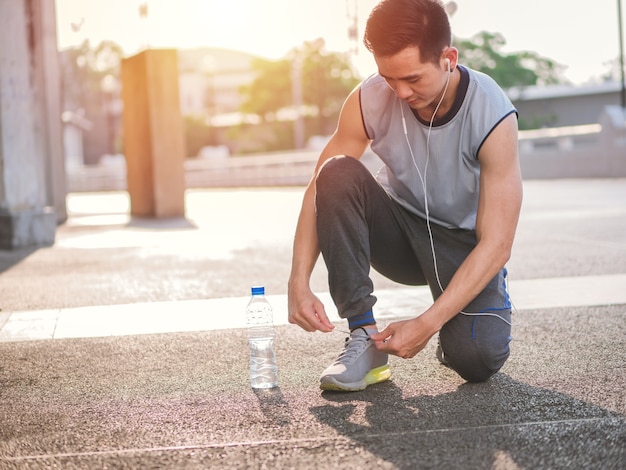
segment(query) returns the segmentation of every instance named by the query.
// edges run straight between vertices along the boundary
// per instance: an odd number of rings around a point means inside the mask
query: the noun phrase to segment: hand
[[[383,330],[374,334],[370,334],[370,337],[374,342],[375,347],[380,351],[389,353],[405,359],[412,358],[426,346],[431,337],[435,334],[437,330],[432,328],[427,319],[420,316],[414,319],[391,323]]]
[[[296,324],[305,330],[310,332],[317,331],[328,332],[332,331],[335,327],[329,320],[326,314],[324,306],[317,296],[315,296],[309,288],[295,289],[290,286],[288,296],[288,319],[289,323]]]

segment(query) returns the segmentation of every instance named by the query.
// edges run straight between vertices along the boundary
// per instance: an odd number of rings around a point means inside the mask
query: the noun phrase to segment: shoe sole
[[[440,345],[438,345],[436,351],[436,357],[440,364],[448,368],[452,369],[451,367],[445,358],[445,356]]]
[[[338,381],[333,377],[326,377],[324,382],[320,384],[320,389],[327,391],[359,391],[364,390],[367,386],[388,380],[391,376],[391,371],[388,364],[383,366],[370,370],[361,381],[350,383],[342,383]]]

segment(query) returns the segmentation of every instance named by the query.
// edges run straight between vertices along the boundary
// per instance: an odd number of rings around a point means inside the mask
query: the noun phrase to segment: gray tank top
[[[426,146],[429,124],[420,119],[406,103],[399,99],[378,74],[372,75],[361,84],[360,97],[363,120],[367,134],[372,141],[371,148],[385,164],[376,175],[377,179],[394,200],[410,211],[426,218],[424,185],[426,186],[430,221],[446,227],[475,230],[479,190],[480,163],[477,157],[482,144],[496,126],[506,117],[516,111],[510,100],[492,78],[479,72],[460,66],[461,80],[456,100],[449,112],[434,124],[430,133],[430,154],[426,171]],[[402,120],[402,112],[405,117],[409,140],[416,162],[414,163],[406,141]],[[419,169],[425,184],[420,179],[415,163]]]

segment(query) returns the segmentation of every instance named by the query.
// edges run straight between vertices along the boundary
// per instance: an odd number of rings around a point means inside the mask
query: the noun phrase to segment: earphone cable
[[[449,74],[440,99],[430,119],[427,133],[426,146],[426,156],[423,176],[418,165],[410,143],[403,107],[403,102],[399,99],[399,104],[401,112],[403,128],[406,142],[410,153],[413,164],[417,171],[420,180],[424,189],[424,209],[426,217],[426,222],[429,238],[433,260],[434,271],[438,286],[442,294],[444,290],[440,278],[438,270],[438,266],[434,244],[434,240],[431,227],[426,177],[430,158],[430,137],[435,117],[442,103],[448,88],[450,81],[450,72]],[[471,313],[462,311],[458,312],[467,316],[492,316],[498,318],[512,327],[512,323],[500,315],[486,312]]]

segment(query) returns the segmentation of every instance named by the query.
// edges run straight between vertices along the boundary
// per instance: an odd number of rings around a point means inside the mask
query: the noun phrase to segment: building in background
[[[182,114],[185,119],[187,155],[193,157],[200,155],[223,155],[249,151],[250,139],[241,140],[231,130],[242,125],[254,127],[262,120],[257,116],[244,115],[240,111],[242,101],[241,88],[250,85],[255,79],[254,61],[259,58],[251,54],[227,49],[206,47],[178,51],[180,101]],[[598,123],[605,107],[619,104],[620,88],[618,81],[583,86],[556,85],[550,86],[537,86],[509,89],[508,94],[518,109],[520,128],[525,130],[552,127],[563,127]],[[82,165],[98,165],[105,155],[123,153],[123,140],[119,126],[121,109],[101,105],[103,90],[86,87],[82,95],[95,103],[91,106],[87,103],[65,100],[63,110],[66,116],[76,116],[81,109],[87,109],[82,116],[91,126],[77,128],[75,119],[65,121],[67,137],[72,144],[66,148],[66,158],[69,168],[81,163],[76,150],[81,147],[76,140],[82,136]],[[68,61],[67,50],[61,53],[62,61]],[[118,102],[114,96],[109,96],[110,100]],[[108,115],[103,109],[112,110]],[[260,128],[257,133],[264,134]]]
[[[592,124],[598,123],[601,116],[607,106],[620,105],[620,83],[615,81],[582,86],[560,85],[526,87],[518,89],[509,89],[507,93],[519,112],[520,129],[535,129],[547,127],[561,127]]]
[[[252,66],[255,56],[247,53],[217,48],[202,48],[189,50],[178,50],[181,111],[184,116],[199,116],[207,118],[209,123],[218,116],[238,112],[241,103],[240,88],[250,84],[255,78]]]

